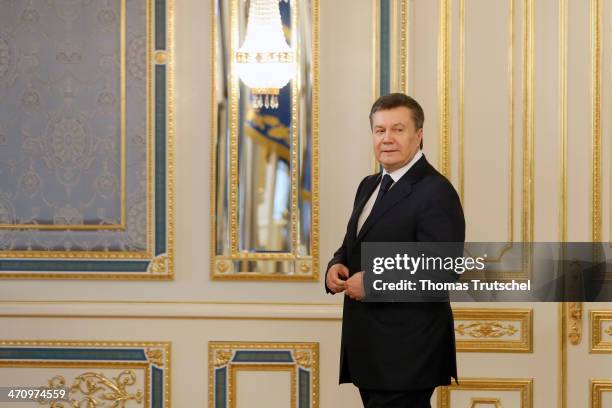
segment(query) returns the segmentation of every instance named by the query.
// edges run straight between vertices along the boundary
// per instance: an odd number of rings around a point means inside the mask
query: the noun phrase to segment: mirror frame
[[[211,92],[211,133],[210,156],[211,163],[210,192],[210,275],[212,280],[254,280],[317,281],[319,277],[319,0],[311,0],[312,44],[311,54],[312,68],[312,102],[310,119],[312,123],[311,148],[311,230],[309,254],[304,256],[297,253],[297,245],[299,230],[299,218],[297,213],[299,189],[299,177],[297,148],[300,142],[298,104],[296,79],[290,82],[292,89],[291,125],[292,133],[290,154],[291,168],[291,226],[290,230],[292,246],[291,252],[282,253],[272,252],[255,252],[239,251],[238,210],[238,182],[239,172],[237,160],[232,160],[229,166],[229,180],[228,236],[220,238],[229,240],[230,255],[218,255],[216,251],[217,243],[217,168],[218,115],[216,90],[218,61],[216,50],[218,38],[218,29],[216,11],[216,3],[220,0],[211,0],[211,67],[212,71]],[[229,72],[230,76],[228,102],[230,120],[227,126],[230,132],[228,149],[230,157],[237,158],[238,152],[238,140],[239,80],[233,68],[233,58],[231,58]],[[247,266],[249,262],[272,261],[288,261],[294,263],[294,274],[275,274],[234,270],[234,261],[240,261]],[[239,33],[237,9],[239,0],[227,0],[230,5],[230,56],[235,51]],[[292,27],[300,23],[294,12],[292,18]],[[290,0],[293,11],[294,4],[302,0]]]

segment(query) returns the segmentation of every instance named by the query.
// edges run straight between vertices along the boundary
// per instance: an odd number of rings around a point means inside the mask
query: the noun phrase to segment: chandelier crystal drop
[[[288,0],[251,0],[245,38],[243,43],[236,53],[236,71],[241,80],[250,88],[254,98],[254,103],[257,108],[278,108],[278,92],[293,78],[295,71],[295,54],[284,38],[279,6],[280,1],[288,2]]]

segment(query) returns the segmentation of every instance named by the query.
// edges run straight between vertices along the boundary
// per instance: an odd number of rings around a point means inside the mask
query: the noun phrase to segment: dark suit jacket
[[[355,301],[346,296],[344,300],[339,383],[351,382],[360,388],[382,390],[406,390],[431,387],[450,384],[450,377],[457,379],[454,328],[452,311],[448,302],[415,303],[379,303]],[[328,270],[333,264],[340,263],[347,266],[351,275],[361,270],[361,242],[463,242],[465,238],[465,223],[462,208],[457,194],[450,182],[433,168],[423,156],[397,181],[374,208],[357,236],[356,231],[359,216],[366,202],[381,180],[381,173],[368,176],[362,180],[357,190],[354,206],[343,242],[328,265]]]

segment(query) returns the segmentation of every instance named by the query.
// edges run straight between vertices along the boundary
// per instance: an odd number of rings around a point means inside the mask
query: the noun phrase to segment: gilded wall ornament
[[[458,324],[455,328],[456,332],[461,335],[477,338],[497,338],[506,336],[510,336],[516,333],[518,330],[514,325],[510,324],[504,325],[499,322],[475,322],[468,324]]]
[[[148,359],[151,363],[161,367],[164,365],[163,362],[164,355],[163,354],[163,350],[159,349],[148,349],[147,348],[146,353]]]
[[[69,407],[74,408],[88,407],[89,408],[124,408],[127,401],[134,401],[140,404],[143,400],[143,391],[137,389],[135,393],[128,391],[128,387],[136,384],[136,374],[131,370],[124,370],[116,377],[107,378],[102,372],[88,372],[78,375],[74,380],[69,388],[68,399]],[[64,388],[67,382],[63,376],[59,375],[52,378],[48,381],[49,386],[44,388],[52,389]],[[66,408],[62,402],[38,399],[38,402],[42,405],[50,404],[50,408]]]

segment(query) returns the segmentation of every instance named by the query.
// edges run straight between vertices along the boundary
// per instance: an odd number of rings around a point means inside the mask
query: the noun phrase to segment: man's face
[[[376,111],[372,117],[373,144],[375,154],[378,161],[385,169],[388,172],[398,169],[409,162],[414,156],[419,149],[423,134],[423,128],[417,130],[411,112],[408,108],[402,106],[393,109]]]

